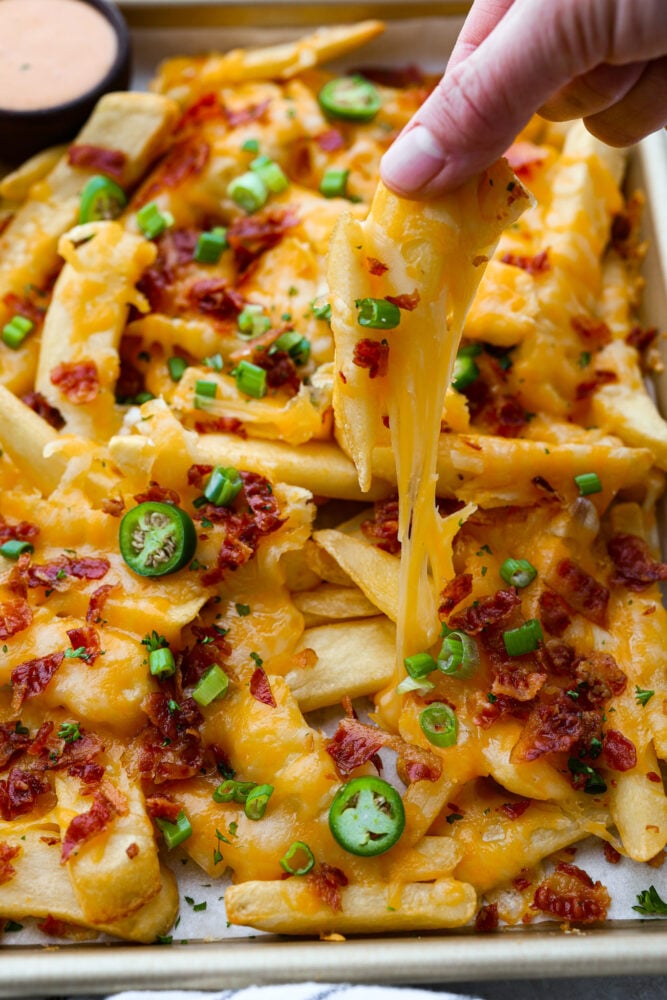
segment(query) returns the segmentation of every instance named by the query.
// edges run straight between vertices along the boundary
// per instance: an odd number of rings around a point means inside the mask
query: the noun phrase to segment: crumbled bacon
[[[66,631],[71,643],[73,651],[83,647],[85,651],[81,658],[91,665],[100,653],[100,644],[99,635],[96,629],[91,625],[86,626],[74,628]]]
[[[148,489],[134,496],[137,505],[144,502],[158,502],[179,505],[181,501],[179,493],[172,489],[160,486],[155,480],[150,480]]]
[[[182,682],[184,687],[195,686],[204,673],[214,664],[222,665],[231,652],[231,646],[224,636],[216,632],[213,628],[205,629],[198,626],[193,626],[193,631],[198,641],[186,647],[182,654],[181,667]]]
[[[69,165],[95,171],[120,180],[123,175],[123,170],[128,156],[124,151],[84,144],[73,144],[69,147],[67,156]]]
[[[539,612],[540,620],[546,632],[559,638],[569,626],[571,622],[567,606],[559,595],[549,590],[544,590],[539,596]]]
[[[156,724],[147,727],[134,741],[136,770],[143,779],[150,780],[156,785],[193,777],[199,773],[203,763],[201,739],[197,726],[202,719],[193,698],[180,698],[179,711],[169,713],[167,696],[161,693],[154,693],[142,701],[142,708]]]
[[[275,531],[284,523],[285,519],[280,516],[280,509],[270,484],[266,478],[254,472],[241,471],[240,475],[243,482],[243,488],[242,495],[252,512],[258,531],[262,534],[269,534]]]
[[[391,497],[385,500],[375,501],[373,517],[362,522],[361,529],[365,537],[383,551],[393,554],[399,554],[401,547],[398,537],[398,497]]]
[[[332,128],[315,136],[315,141],[322,150],[328,152],[333,152],[344,148],[345,144],[345,139],[342,133],[337,128]]]
[[[605,920],[610,903],[609,894],[601,882],[595,882],[581,869],[572,864],[563,862],[558,864],[554,872],[541,882],[536,889],[532,907],[557,918],[564,919],[586,924]]]
[[[67,828],[62,842],[61,857],[61,864],[66,863],[71,856],[84,843],[103,832],[116,815],[116,809],[106,796],[100,791],[94,793],[92,806],[87,812],[76,816],[71,820]]]
[[[651,583],[661,580],[667,580],[667,565],[654,559],[647,544],[641,537],[626,533],[620,533],[613,536],[607,544],[607,550],[614,564],[615,571],[610,579],[613,584],[619,584],[634,592],[639,592],[647,588]]]
[[[499,719],[507,715],[524,718],[529,710],[529,705],[503,695],[495,696],[493,702],[489,701],[487,697],[480,695],[477,710],[472,720],[478,727],[486,729]]]
[[[40,795],[51,790],[49,783],[35,772],[14,767],[10,770],[7,778],[0,781],[0,817],[6,821],[10,821],[21,815],[28,813],[34,808]]]
[[[385,296],[386,300],[387,301],[395,305],[400,309],[406,311],[412,311],[416,308],[420,301],[420,292],[416,289],[411,293],[404,293],[397,296],[393,296],[389,295]]]
[[[68,775],[80,778],[84,785],[91,786],[101,781],[104,775],[104,766],[94,761],[96,757],[105,750],[104,745],[98,736],[81,730],[81,738],[70,743],[64,743],[60,756],[53,760],[49,756],[44,765],[45,769],[54,770],[66,770]]]
[[[205,278],[195,282],[188,288],[188,298],[201,313],[222,321],[236,318],[243,309],[245,304],[245,298],[223,278]]]
[[[604,736],[603,755],[605,762],[609,768],[616,771],[623,772],[633,769],[637,764],[637,751],[632,741],[621,733],[612,729],[608,729]]]
[[[98,396],[100,389],[99,374],[95,362],[91,361],[78,362],[62,362],[52,369],[50,375],[50,380],[67,398],[73,405],[80,405],[94,401]]]
[[[90,623],[102,623],[102,618],[103,610],[109,595],[118,585],[116,584],[105,584],[96,589],[90,596],[88,608],[86,614],[86,621]]]
[[[489,932],[497,929],[499,924],[498,907],[496,903],[493,903],[482,906],[476,916],[475,921],[475,929],[479,932]]]
[[[212,465],[204,464],[194,464],[189,467],[187,474],[187,478],[188,484],[197,488],[198,489],[203,489],[204,487],[205,481],[212,471],[213,467]]]
[[[186,110],[177,124],[175,131],[179,132],[187,130],[191,128],[200,126],[203,122],[222,117],[223,113],[223,108],[216,93],[208,93],[203,95],[188,108]]]
[[[263,668],[257,667],[251,676],[249,689],[251,696],[261,703],[274,708],[277,706],[270,685],[268,678]]]
[[[139,847],[137,843],[133,841],[126,849],[126,854],[129,859],[132,860],[139,854]]]
[[[289,229],[295,226],[298,221],[296,214],[292,211],[275,207],[236,219],[228,229],[227,234],[228,242],[233,251],[240,272],[246,271],[253,262],[265,252],[278,244]]]
[[[513,588],[509,590],[501,590],[492,595],[480,599],[476,605],[471,605],[451,618],[449,624],[451,628],[463,631],[470,635],[477,635],[486,627],[504,622],[521,603],[516,590]]]
[[[604,856],[608,863],[615,865],[619,863],[621,859],[621,854],[609,843],[605,841],[603,847]]]
[[[575,393],[576,400],[580,401],[587,398],[599,388],[604,385],[614,383],[618,381],[618,376],[614,371],[601,369],[596,369],[593,374],[593,378],[583,381],[576,386]]]
[[[199,234],[193,229],[169,228],[154,241],[158,251],[156,259],[144,272],[138,284],[138,288],[147,299],[152,310],[156,312],[176,312],[182,307],[181,296],[178,281],[182,274],[190,268]],[[123,394],[133,396],[131,391]],[[123,338],[124,345],[127,338]]]
[[[473,585],[473,578],[471,573],[463,573],[456,576],[450,581],[446,585],[441,594],[441,602],[439,608],[439,613],[444,616],[449,615],[453,609],[472,593]]]
[[[353,355],[353,362],[357,367],[368,369],[369,378],[384,377],[387,373],[389,354],[389,343],[385,340],[377,340],[369,338],[365,338],[355,343]]]
[[[256,104],[251,104],[241,108],[233,109],[225,108],[224,113],[228,123],[231,128],[254,121],[262,119],[265,115],[271,103],[271,99],[267,98]]]
[[[80,579],[98,580],[104,577],[111,567],[107,559],[92,557],[74,557],[62,556],[43,564],[30,565],[27,571],[28,585],[31,589],[42,586],[50,588],[62,589],[68,585],[64,581],[69,577]]]
[[[539,661],[549,674],[560,676],[573,676],[576,657],[575,649],[568,643],[555,639],[548,639],[541,646],[537,653]]]
[[[23,402],[39,416],[47,422],[52,427],[56,430],[62,429],[66,422],[58,409],[50,404],[46,398],[38,391],[30,391],[21,397]]]
[[[574,674],[580,695],[585,695],[587,702],[593,706],[600,706],[611,697],[619,695],[626,688],[627,678],[625,674],[621,669],[612,655],[593,650],[590,654],[576,661]]]
[[[335,912],[339,911],[342,907],[342,902],[340,889],[348,884],[348,880],[344,873],[338,868],[320,861],[306,877],[308,883],[317,897]]]
[[[4,640],[11,637],[27,628],[31,624],[33,616],[31,608],[23,598],[19,598],[0,603],[0,640]]]
[[[588,748],[593,738],[599,738],[602,724],[601,712],[596,710],[583,710],[571,699],[561,692],[552,702],[546,702],[534,705],[518,741],[512,751],[511,760],[515,762],[534,760],[545,754],[560,751],[572,751],[578,748]]]
[[[531,804],[531,800],[526,799],[518,801],[503,803],[499,808],[510,820],[515,820],[524,814]]]
[[[191,177],[196,176],[202,172],[210,157],[210,147],[208,143],[200,139],[187,138],[182,141],[175,143],[161,162],[146,184],[135,198],[135,206],[138,207],[148,202],[165,188],[174,189],[178,187]]]
[[[0,885],[7,883],[14,877],[16,870],[11,862],[17,858],[21,851],[20,846],[13,846],[5,841],[0,841]]]
[[[194,426],[195,431],[200,434],[213,433],[231,433],[236,435],[241,438],[246,439],[248,435],[243,423],[239,418],[226,416],[221,416],[202,421],[195,421]]]
[[[549,586],[557,592],[573,610],[578,612],[601,627],[606,627],[607,621],[607,607],[609,599],[609,592],[607,588],[584,570],[571,559],[565,558],[558,563],[554,574],[550,576],[548,580]]]
[[[505,397],[489,410],[488,419],[492,426],[494,435],[509,438],[517,437],[527,425],[526,411],[518,399],[511,397]]]
[[[34,325],[35,331],[40,329],[43,324],[50,299],[53,286],[58,275],[60,266],[49,276],[42,289],[32,284],[26,287],[22,296],[9,292],[2,297],[2,301],[10,315],[18,315],[30,320]]]
[[[12,700],[12,708],[17,711],[25,701],[39,694],[44,690],[63,661],[64,652],[55,652],[45,657],[32,659],[21,664],[11,672],[11,682],[13,687]]]
[[[267,374],[266,383],[269,389],[281,389],[291,397],[297,394],[301,387],[301,382],[295,365],[288,352],[281,350],[268,351],[259,347],[253,351],[251,358],[252,363],[265,370]]]
[[[505,253],[501,258],[501,262],[512,266],[520,268],[531,275],[543,274],[549,271],[551,267],[548,257],[548,249],[533,256],[518,255],[511,253]]]
[[[146,803],[149,814],[154,818],[162,818],[171,822],[175,822],[182,808],[180,804],[165,796],[152,795],[146,798]]]
[[[582,314],[571,318],[570,323],[573,330],[589,345],[595,348],[601,347],[610,343],[612,339],[612,333],[606,323],[602,320]]]
[[[626,343],[641,352],[647,349],[655,340],[658,334],[658,330],[654,327],[650,328],[645,328],[635,325],[625,339]]]
[[[51,742],[51,735],[54,728],[54,721],[47,721],[40,726],[32,741],[27,749],[27,753],[32,756],[38,757],[48,750]]]
[[[348,717],[341,720],[332,739],[326,748],[342,774],[348,774],[357,767],[371,760],[384,745],[398,754],[398,769],[411,782],[421,780],[436,781],[440,776],[442,769],[440,758],[433,752],[406,742],[399,736],[385,732],[375,727],[366,725],[353,718]]]
[[[4,770],[13,758],[25,752],[32,742],[32,738],[28,732],[21,732],[17,731],[17,727],[18,723],[10,723],[8,724],[0,724],[0,770]]]

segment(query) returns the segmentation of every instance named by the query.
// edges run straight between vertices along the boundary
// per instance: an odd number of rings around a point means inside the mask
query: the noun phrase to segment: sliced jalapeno
[[[360,75],[355,75],[336,78],[327,82],[321,89],[318,95],[318,100],[322,108],[329,116],[349,121],[368,122],[374,118],[380,109],[381,105],[380,94],[374,85]]]
[[[401,797],[395,788],[382,779],[371,775],[351,779],[340,788],[333,801],[329,813],[329,826],[332,834],[341,847],[350,853],[361,856],[374,856],[386,852],[398,841],[405,827],[405,813]]]
[[[143,576],[163,576],[177,571],[190,561],[196,549],[196,534],[194,524],[187,513],[175,505],[154,501],[146,501],[129,510],[121,520],[119,532],[119,544],[122,557],[133,572]]]
[[[121,213],[127,202],[126,196],[117,183],[102,175],[95,175],[88,180],[82,191],[80,200],[79,223],[117,218]]]

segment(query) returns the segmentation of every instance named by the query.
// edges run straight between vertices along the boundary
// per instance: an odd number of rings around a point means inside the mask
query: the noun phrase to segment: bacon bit
[[[118,180],[122,178],[124,167],[128,157],[124,151],[84,144],[72,144],[68,150],[67,157],[70,166],[93,170],[114,178]]]
[[[108,781],[105,781],[100,788],[100,792],[110,804],[118,816],[126,816],[129,812],[129,807],[127,798],[115,785]]]
[[[21,733],[16,731],[16,723],[9,723],[7,724],[0,724],[0,770],[3,770],[11,761],[15,757],[23,753],[32,743],[32,738],[29,733]]]
[[[615,865],[619,863],[621,859],[621,854],[609,843],[605,841],[603,846],[603,850],[606,861],[611,864]]]
[[[147,809],[152,818],[161,818],[166,819],[171,822],[175,822],[182,808],[180,804],[165,796],[149,796],[146,800]]]
[[[635,347],[638,351],[642,352],[648,348],[654,341],[658,334],[657,328],[643,328],[639,326],[634,326],[626,337],[625,342],[630,346]]]
[[[105,747],[99,737],[92,733],[81,731],[81,739],[64,745],[60,757],[55,761],[46,761],[46,769],[55,770],[65,770],[72,776],[81,777],[81,767],[92,763],[93,759],[104,751]],[[88,777],[91,773],[85,772]]]
[[[369,338],[365,338],[355,344],[353,355],[353,363],[358,367],[368,369],[369,378],[384,377],[387,373],[389,353],[389,343],[385,340],[380,341]]]
[[[478,698],[477,710],[473,718],[474,724],[481,728],[486,729],[499,719],[507,715],[524,719],[531,708],[528,704],[503,695],[498,695],[493,703],[489,702],[485,695],[479,693]]]
[[[400,552],[401,546],[398,540],[398,497],[391,497],[384,500],[375,501],[373,518],[365,520],[361,525],[361,529],[365,537],[383,551],[396,555]]]
[[[527,424],[526,412],[520,401],[512,397],[506,397],[500,405],[492,408],[489,412],[488,418],[493,427],[493,433],[499,436],[507,438],[513,438],[519,435]]]
[[[551,266],[548,257],[548,250],[545,250],[532,257],[510,253],[504,254],[501,258],[501,262],[508,265],[520,268],[531,275],[536,275],[545,273],[551,270]]]
[[[656,606],[654,605],[649,605],[642,613],[643,616],[649,616],[655,613],[656,611]]]
[[[31,391],[21,397],[23,402],[38,415],[56,430],[62,429],[65,425],[65,421],[62,415],[58,409],[50,404],[46,398],[38,391]]]
[[[581,869],[570,863],[563,862],[557,865],[556,870],[539,884],[531,907],[560,919],[564,919],[586,924],[598,922],[606,918],[610,902],[609,894],[601,882],[595,882]]]
[[[619,584],[634,592],[640,592],[654,582],[667,579],[667,565],[654,559],[647,544],[641,537],[632,534],[620,533],[611,538],[607,545],[607,550],[614,564],[615,571],[611,578],[612,584]]]
[[[217,95],[214,93],[207,93],[194,102],[183,114],[176,127],[175,131],[180,132],[195,126],[200,126],[203,122],[222,117],[224,112]]]
[[[91,402],[97,398],[100,390],[99,373],[96,365],[92,360],[79,363],[67,362],[60,362],[50,373],[50,380],[67,398],[73,405],[80,405]]]
[[[182,652],[181,669],[182,682],[184,687],[194,686],[213,664],[221,665],[231,653],[231,646],[224,636],[219,634],[212,628],[204,628],[193,625],[192,629],[197,641]],[[163,710],[168,718],[167,705],[166,700],[163,704]]]
[[[343,776],[372,759],[384,745],[398,754],[398,769],[403,771],[410,782],[421,780],[436,781],[440,776],[443,767],[440,758],[433,752],[406,742],[399,736],[384,732],[373,726],[366,725],[353,718],[348,717],[340,721],[337,729],[331,741],[326,748]]]
[[[19,296],[11,291],[3,296],[2,301],[10,315],[20,315],[32,321],[35,327],[35,331],[39,330],[43,324],[48,305],[50,300],[52,288],[60,269],[59,266],[57,270],[48,280],[45,287],[41,289],[33,285],[27,286],[24,296]]]
[[[606,731],[604,738],[603,757],[608,767],[616,771],[625,772],[636,767],[637,763],[637,751],[632,741],[618,731],[611,729]]]
[[[15,565],[11,570],[8,578],[6,582],[6,586],[9,591],[17,595],[17,597],[23,600],[27,597],[29,577],[29,569],[31,562],[31,557],[30,553],[23,553],[19,557]]]
[[[542,625],[549,634],[560,637],[569,626],[571,621],[566,604],[559,595],[549,590],[544,590],[539,597],[539,612]]]
[[[180,712],[176,713],[176,738],[171,740],[156,728],[149,726],[133,741],[133,746],[138,752],[136,758],[136,769],[141,777],[158,785],[171,781],[184,780],[199,774],[203,763],[203,755],[200,736],[196,727],[187,721],[197,710],[196,703],[189,698],[179,700]],[[141,707],[146,710],[143,702]]]
[[[243,482],[243,489],[242,494],[252,513],[259,533],[263,535],[269,534],[277,530],[286,520],[280,516],[280,509],[269,482],[265,477],[253,472],[241,471],[240,476]]]
[[[0,781],[0,815],[4,821],[10,821],[21,815],[31,812],[37,802],[38,797],[46,792],[50,791],[50,784],[44,779],[34,772],[14,767],[10,770],[7,778]]]
[[[348,884],[348,880],[342,870],[320,861],[306,877],[308,883],[317,897],[335,912],[340,911],[342,904],[340,889]]]
[[[366,258],[367,267],[371,275],[380,276],[390,269],[386,265],[375,257],[370,256]]]
[[[297,394],[301,387],[301,381],[294,363],[286,351],[278,350],[269,352],[264,349],[258,348],[253,351],[251,358],[252,363],[265,370],[267,374],[267,386],[271,389],[282,389],[290,398]]]
[[[48,936],[62,938],[67,936],[71,926],[64,921],[55,917],[48,913],[44,920],[36,925],[39,930]]]
[[[530,665],[517,664],[507,661],[501,665],[493,664],[494,676],[492,684],[492,693],[497,696],[506,696],[520,702],[528,702],[533,700],[544,685],[547,679],[547,674],[538,670],[531,670]]]
[[[78,627],[73,629],[67,630],[67,634],[70,639],[71,645],[74,650],[84,647],[86,651],[81,658],[85,660],[88,664],[92,664],[100,653],[100,646],[99,635],[97,631],[92,625],[82,627]]]
[[[555,573],[547,582],[565,601],[570,607],[601,627],[605,628],[607,624],[607,607],[610,595],[608,589],[569,558],[565,558],[558,563]]]
[[[243,273],[264,253],[278,244],[289,229],[298,224],[298,218],[293,211],[272,207],[260,212],[236,219],[228,229],[227,234],[228,242],[233,251],[238,268]]]
[[[0,640],[4,640],[11,637],[27,628],[32,623],[33,615],[31,608],[23,598],[0,603]]]
[[[189,467],[187,474],[187,478],[188,484],[202,490],[206,479],[210,474],[212,472],[213,466],[206,464],[194,464]]]
[[[347,379],[343,371],[339,370],[338,374],[343,384],[347,384]]]
[[[473,579],[472,574],[468,573],[456,575],[451,581],[449,581],[441,593],[441,603],[439,607],[439,611],[440,615],[447,616],[462,601],[472,593],[473,585]]]
[[[588,397],[600,387],[607,384],[618,382],[618,377],[616,373],[612,371],[599,369],[594,371],[594,378],[580,383],[576,386],[575,393],[575,399],[580,401]]]
[[[521,180],[530,181],[533,177],[535,168],[539,167],[546,158],[546,151],[541,147],[526,141],[518,141],[511,145],[504,154],[511,168]]]
[[[328,152],[332,152],[337,151],[345,147],[345,139],[343,135],[338,129],[332,128],[314,137],[315,141],[322,150]]]
[[[211,316],[219,320],[235,319],[244,308],[245,300],[240,293],[223,279],[219,278],[206,278],[195,282],[188,288],[188,298],[201,313]]]
[[[111,567],[107,559],[100,559],[92,557],[83,557],[73,558],[62,556],[46,563],[29,566],[27,570],[28,586],[32,589],[42,586],[50,588],[64,589],[69,585],[65,582],[68,577],[94,580],[103,578]]]
[[[251,677],[249,690],[251,695],[259,702],[270,707],[275,708],[276,704],[269,682],[268,678],[263,668],[257,667],[253,672]]]
[[[15,867],[11,864],[12,860],[16,859],[21,852],[20,846],[12,846],[5,841],[0,841],[0,885],[5,884],[13,878],[16,872]]]
[[[56,652],[45,657],[32,659],[21,664],[11,672],[11,682],[13,687],[12,700],[12,709],[17,711],[26,700],[39,694],[44,690],[63,661],[64,652]]]
[[[292,666],[296,669],[311,669],[317,664],[319,657],[315,650],[311,648],[305,648],[299,652],[292,655],[291,660]]]
[[[61,843],[61,840],[59,836],[40,836],[40,841],[44,843],[48,846],[54,846]]]
[[[139,854],[139,847],[137,843],[133,841],[126,849],[126,854],[129,859],[132,860]]]
[[[89,623],[102,623],[102,616],[105,605],[109,595],[119,584],[107,584],[99,587],[90,596],[88,608],[86,614],[86,621]]]
[[[110,496],[102,499],[100,506],[103,512],[115,517],[120,517],[123,513],[125,509],[125,504],[124,499],[120,496]]]
[[[601,729],[601,712],[594,710],[583,710],[571,699],[561,692],[552,703],[534,704],[521,735],[510,756],[512,762],[534,760],[545,754],[561,751],[571,751],[577,748],[588,749],[593,738],[599,737]]]
[[[505,621],[515,609],[520,606],[520,599],[515,588],[506,591],[502,590],[498,591],[493,595],[480,599],[476,606],[472,605],[455,615],[449,622],[449,626],[454,629],[463,631],[470,635],[477,635],[486,627]]]
[[[531,800],[521,800],[519,801],[503,803],[499,808],[509,819],[514,820],[522,816],[531,804]]]
[[[74,817],[70,822],[65,832],[61,852],[61,864],[65,864],[79,846],[103,832],[116,815],[115,807],[102,792],[96,792],[93,797],[93,803],[90,810]]]
[[[498,907],[496,903],[493,903],[482,906],[476,916],[475,921],[475,930],[486,933],[497,929],[499,924]]]
[[[416,308],[420,301],[420,292],[416,289],[410,294],[406,293],[396,296],[386,295],[385,300],[395,305],[400,309],[406,311],[412,311]]]
[[[255,104],[251,104],[241,108],[233,110],[228,108],[224,108],[224,113],[230,127],[234,128],[240,125],[249,123],[263,118],[271,103],[271,99],[269,98]]]
[[[54,727],[54,723],[50,720],[41,725],[30,745],[27,749],[27,753],[32,756],[39,756],[47,750],[50,742],[50,737]]]
[[[602,320],[582,314],[572,317],[570,321],[571,327],[577,334],[583,338],[586,343],[595,348],[598,348],[610,343],[612,339],[612,333],[606,323]]]
[[[646,776],[649,781],[656,783],[661,783],[662,779],[661,779],[660,775],[653,771],[649,771],[651,772],[647,772]]]
[[[612,696],[617,696],[625,689],[627,682],[626,674],[621,670],[613,656],[593,650],[589,655],[576,661],[574,674],[578,689],[581,693],[585,693],[586,700],[593,706],[599,706]]]
[[[189,178],[200,174],[208,162],[210,155],[210,148],[208,143],[202,140],[193,140],[188,138],[173,145],[170,151],[160,164],[146,185],[135,198],[135,207],[145,204],[164,189],[175,189],[185,182]]]
[[[575,649],[570,644],[554,639],[548,639],[542,644],[537,653],[538,661],[551,674],[562,676],[573,676],[576,657]]]
[[[221,432],[222,433],[231,433],[243,439],[247,438],[247,432],[241,420],[235,417],[222,416],[203,421],[196,421],[194,425],[195,431],[200,434]]]
[[[176,312],[182,308],[181,291],[178,285],[178,279],[182,277],[182,272],[190,268],[199,233],[192,229],[175,229],[169,228],[154,241],[158,251],[155,261],[144,272],[137,287],[147,299],[152,310],[158,312]],[[136,395],[131,390],[123,393],[129,396]],[[123,347],[128,338],[123,337]]]
[[[148,490],[135,495],[134,498],[137,504],[145,502],[159,502],[166,503],[178,506],[181,502],[181,498],[178,492],[172,489],[160,486],[155,480],[150,480]]]
[[[512,885],[520,892],[525,892],[532,884],[528,879],[523,876],[518,876],[512,880]]]

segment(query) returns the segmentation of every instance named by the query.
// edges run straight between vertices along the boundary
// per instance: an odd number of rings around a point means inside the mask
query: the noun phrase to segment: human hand
[[[582,117],[589,132],[611,145],[626,147],[667,123],[667,0],[475,0],[441,81],[386,154],[381,163],[382,179],[396,194],[425,199],[452,189],[500,157],[535,111],[554,122]]]

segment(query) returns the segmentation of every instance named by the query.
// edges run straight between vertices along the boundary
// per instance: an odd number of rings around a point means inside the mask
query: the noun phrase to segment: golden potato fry
[[[334,584],[323,583],[312,590],[306,590],[294,596],[294,603],[303,614],[307,627],[343,619],[365,618],[376,615],[379,609],[368,600],[360,589],[356,587],[338,586]]]

